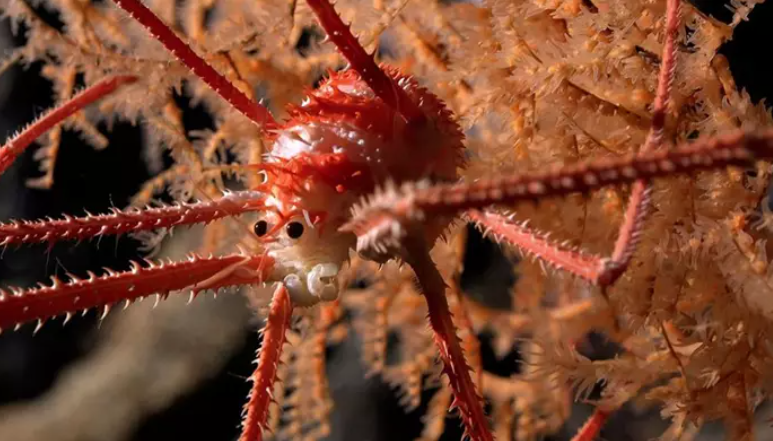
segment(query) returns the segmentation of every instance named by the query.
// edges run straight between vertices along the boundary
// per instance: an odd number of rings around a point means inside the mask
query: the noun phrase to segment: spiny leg
[[[274,293],[263,333],[263,340],[257,361],[257,367],[250,379],[253,383],[248,402],[245,406],[245,416],[242,426],[242,432],[239,441],[262,441],[263,433],[267,428],[267,421],[270,402],[272,401],[274,384],[277,378],[277,368],[280,361],[283,347],[286,340],[286,333],[291,324],[292,312],[293,308],[289,294],[284,284],[279,284]]]
[[[592,441],[596,439],[611,413],[600,408],[596,408],[591,416],[581,428],[580,428],[571,441]]]
[[[570,272],[595,284],[607,287],[619,278],[628,266],[639,240],[641,228],[650,204],[649,183],[642,179],[637,179],[632,186],[630,198],[612,255],[608,259],[574,250],[552,243],[545,235],[531,231],[523,224],[513,223],[503,216],[495,213],[483,213],[473,210],[467,214],[468,219],[476,223],[481,230],[492,233],[497,238],[524,251],[533,254],[553,266]],[[667,109],[670,98],[676,61],[676,41],[679,23],[679,0],[667,0],[667,6],[664,43],[658,80],[657,93],[654,104],[652,121],[646,141],[641,151],[648,152],[661,147]]]
[[[443,372],[448,376],[454,399],[451,408],[458,407],[465,429],[465,435],[474,441],[493,441],[487,420],[484,414],[482,398],[478,394],[470,374],[471,370],[467,363],[454,325],[446,296],[447,285],[430,257],[428,248],[422,240],[411,241],[404,255],[405,260],[414,269],[419,287],[427,302],[430,325],[434,333],[434,339],[444,365]]]
[[[373,56],[368,54],[351,32],[349,26],[345,25],[328,0],[306,0],[330,39],[350,64],[352,69],[358,72],[362,78],[379,98],[396,111],[410,124],[420,124],[425,120],[425,116],[417,104],[413,103],[403,89],[392,81],[374,61]]]
[[[17,157],[25,151],[28,146],[44,133],[74,114],[99,99],[113,92],[118,88],[123,85],[135,82],[138,78],[134,76],[113,76],[104,79],[86,88],[64,103],[50,110],[37,120],[17,135],[13,137],[0,147],[0,175],[4,173]]]
[[[268,109],[257,103],[232,84],[229,80],[219,73],[178,36],[159,18],[149,9],[138,0],[113,0],[116,4],[146,28],[152,36],[158,40],[170,52],[184,64],[197,76],[237,110],[266,131],[276,127],[276,122]]]
[[[412,250],[416,243],[422,243],[424,236],[422,225],[425,219],[451,218],[468,210],[588,190],[608,185],[730,165],[745,165],[756,159],[773,159],[773,129],[756,134],[738,132],[721,137],[702,140],[670,150],[656,150],[623,157],[583,163],[541,172],[503,178],[483,180],[469,184],[405,184],[399,189],[393,186],[378,192],[361,206],[355,208],[351,220],[341,227],[341,231],[349,231],[357,234],[357,248],[360,253],[377,260],[399,255],[415,268],[423,289],[440,294],[425,296],[432,312],[429,317],[447,369],[469,380],[469,373],[458,345],[458,340],[447,312],[443,282],[426,253]],[[595,270],[594,282],[601,283],[621,274],[613,267],[611,271],[605,260],[592,257],[566,256],[570,260],[587,260],[588,264],[578,264],[578,276]],[[460,380],[454,392],[458,403],[462,398],[469,409],[479,409],[481,404],[462,388],[467,383],[474,394],[471,381]],[[463,419],[471,436],[483,427],[475,415]],[[543,245],[552,246],[559,252],[570,253],[554,246],[545,239]],[[505,232],[513,232],[512,228],[504,228]],[[473,420],[476,428],[471,428]]]
[[[0,223],[0,246],[15,245],[40,242],[54,243],[63,240],[81,240],[106,235],[118,235],[133,232],[210,222],[225,217],[231,217],[265,208],[263,194],[252,191],[227,192],[223,197],[214,200],[179,204],[142,209],[129,209],[124,211],[114,208],[110,214],[90,215],[79,217],[66,216],[61,220],[14,221],[9,223]]]
[[[106,315],[114,304],[121,301],[131,302],[155,294],[166,296],[169,292],[191,288],[191,297],[205,290],[217,290],[225,287],[268,282],[274,267],[274,261],[270,257],[237,253],[224,256],[205,258],[192,254],[187,261],[173,262],[156,262],[146,261],[146,266],[132,261],[132,270],[117,272],[107,269],[105,274],[100,276],[90,273],[88,278],[82,279],[70,275],[70,281],[64,282],[53,276],[51,286],[41,285],[37,288],[0,290],[0,329],[7,329],[38,319],[38,329],[47,319],[66,314],[66,321],[77,311],[99,307],[103,308],[102,318]]]
[[[736,132],[713,138],[706,138],[668,150],[662,149],[614,158],[606,158],[520,175],[481,180],[471,183],[444,184],[408,183],[398,188],[391,186],[377,192],[354,209],[351,220],[341,227],[342,231],[353,231],[358,237],[358,249],[383,254],[391,247],[400,245],[411,226],[420,225],[423,219],[445,216],[450,218],[472,209],[480,209],[499,204],[505,205],[580,192],[585,192],[606,186],[634,181],[638,179],[649,179],[734,165],[747,166],[757,160],[773,160],[773,129],[754,133]]]
[[[547,235],[529,228],[526,223],[520,223],[511,219],[511,217],[489,211],[468,210],[462,218],[476,225],[483,233],[484,237],[491,238],[498,243],[505,243],[529,255],[533,255],[544,261],[554,268],[566,271],[591,283],[598,284],[606,273],[608,259],[604,259],[599,256],[563,246],[548,239]]]
[[[42,322],[51,317],[83,309],[105,306],[105,314],[113,303],[123,300],[131,301],[155,293],[162,293],[191,287],[195,291],[268,280],[269,271],[274,268],[274,260],[267,257],[239,254],[229,256],[204,258],[192,254],[187,262],[147,263],[146,268],[133,262],[131,271],[117,272],[106,268],[106,274],[98,277],[92,273],[86,281],[70,275],[70,281],[65,283],[53,277],[53,285],[23,290],[14,288],[10,293],[3,291],[0,300],[0,328],[36,319]],[[243,191],[226,194],[217,200],[129,211],[114,210],[111,214],[54,220],[14,222],[0,225],[0,244],[5,245],[47,241],[50,245],[60,240],[81,239],[109,234],[117,234],[209,222],[213,220],[265,208],[262,193]]]
[[[646,152],[661,147],[668,104],[670,100],[676,64],[676,40],[678,31],[680,7],[679,0],[667,0],[665,32],[665,37],[652,120],[648,136],[641,151]],[[638,179],[633,184],[627,208],[609,264],[610,269],[620,274],[609,278],[611,284],[627,267],[639,242],[642,225],[649,209],[650,201],[650,185],[646,180]]]

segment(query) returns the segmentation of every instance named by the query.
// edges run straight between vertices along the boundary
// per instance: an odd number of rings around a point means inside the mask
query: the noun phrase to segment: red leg
[[[591,416],[585,424],[581,427],[577,433],[572,439],[571,441],[593,441],[599,434],[602,428],[609,416],[609,413],[599,408],[596,408]]]
[[[193,296],[204,290],[216,290],[224,287],[267,282],[275,263],[270,257],[240,254],[232,254],[227,256],[204,258],[192,254],[187,261],[148,262],[145,267],[133,261],[131,271],[117,272],[107,269],[105,274],[99,277],[90,272],[86,280],[70,275],[70,281],[64,282],[53,276],[51,286],[41,285],[37,288],[0,290],[0,330],[38,320],[38,330],[47,319],[65,314],[68,321],[75,311],[103,307],[103,318],[115,303],[122,301],[129,303],[153,294],[165,296],[170,292],[190,288]]]
[[[567,249],[549,241],[546,236],[529,230],[525,225],[512,222],[503,216],[492,213],[482,213],[472,209],[466,216],[484,231],[493,233],[494,237],[527,252],[537,256],[552,266],[568,271],[595,284],[606,286],[614,282],[626,270],[637,244],[642,224],[647,214],[649,203],[649,184],[644,179],[637,179],[633,185],[628,205],[611,258],[603,258],[576,250]],[[666,113],[671,91],[676,58],[675,42],[679,24],[679,0],[667,0],[667,10],[665,40],[651,127],[645,144],[642,148],[642,152],[648,152],[657,149],[662,141]]]
[[[146,28],[152,36],[164,45],[166,49],[187,66],[190,70],[237,110],[259,126],[265,131],[276,127],[276,121],[265,107],[255,102],[241,91],[197,54],[147,7],[138,0],[114,0],[115,3]]]
[[[584,191],[596,186],[610,184],[614,181],[634,180],[629,204],[611,258],[603,258],[563,248],[547,240],[546,236],[528,230],[524,225],[511,222],[503,216],[471,210],[466,216],[497,238],[539,257],[555,267],[564,269],[591,282],[606,285],[613,283],[625,270],[638,243],[639,233],[649,205],[649,186],[643,178],[669,174],[687,169],[717,166],[724,162],[733,163],[743,154],[729,150],[744,141],[742,135],[731,136],[713,143],[705,141],[673,152],[655,151],[662,142],[664,124],[676,60],[675,42],[679,24],[679,0],[668,0],[665,37],[657,94],[653,111],[653,120],[647,140],[638,156],[602,162],[588,163],[525,176],[431,188],[403,189],[402,199],[395,197],[399,192],[391,191],[376,196],[348,228],[358,231],[361,238],[359,247],[367,247],[384,240],[400,241],[393,236],[401,230],[392,226],[392,216],[401,217],[402,222],[425,217],[430,210],[435,215],[471,208],[481,208],[494,203],[507,203],[521,199],[542,197],[576,191]],[[767,132],[759,138],[761,148],[773,147],[773,132]],[[387,238],[379,236],[379,228]],[[427,209],[417,207],[427,204]]]
[[[598,256],[573,249],[563,247],[549,240],[546,235],[535,231],[527,227],[525,223],[519,223],[508,217],[487,211],[470,210],[463,216],[469,221],[473,223],[488,237],[492,237],[499,243],[503,242],[531,255],[538,257],[550,265],[558,269],[567,271],[594,284],[598,284],[606,272],[608,259],[604,259]]]
[[[374,61],[372,55],[367,54],[356,38],[352,35],[349,26],[345,25],[328,0],[307,0],[307,2],[316,15],[321,25],[331,40],[350,64],[353,69],[359,73],[362,78],[379,98],[396,111],[410,124],[419,124],[425,120],[425,116],[417,104],[413,103],[403,89],[393,82]]]
[[[62,240],[80,240],[103,235],[116,235],[132,232],[200,223],[208,223],[217,219],[234,216],[247,212],[264,209],[264,196],[260,193],[249,191],[228,193],[216,200],[184,204],[178,204],[156,208],[121,210],[113,209],[111,214],[95,215],[89,214],[85,217],[75,218],[67,216],[59,220],[29,221],[17,221],[0,225],[0,245],[46,242],[50,244]]]
[[[670,98],[676,62],[676,40],[679,23],[679,0],[667,0],[667,4],[664,45],[661,60],[656,98],[654,104],[652,120],[648,136],[641,151],[645,152],[661,147],[667,109]],[[649,193],[650,187],[647,181],[639,179],[635,181],[632,187],[628,205],[611,258],[611,265],[623,269],[627,268],[638,243],[642,224],[648,212],[650,201]]]
[[[378,192],[354,210],[353,218],[340,229],[358,234],[358,250],[384,253],[388,248],[400,245],[409,228],[420,224],[422,219],[456,215],[471,209],[478,209],[500,204],[511,204],[522,201],[588,191],[605,186],[645,179],[671,176],[675,174],[717,168],[730,165],[747,165],[758,159],[773,159],[773,129],[756,133],[747,133],[740,131],[719,137],[701,140],[669,150],[662,149],[620,157],[575,164],[550,170],[470,183],[428,185],[422,184],[405,184],[399,189],[392,187]]]
[[[477,393],[475,386],[470,375],[470,368],[466,362],[449,308],[445,293],[447,286],[430,257],[427,247],[418,239],[412,243],[412,247],[405,254],[405,260],[413,267],[419,285],[428,305],[430,325],[434,333],[435,341],[444,365],[443,372],[448,376],[450,385],[455,398],[450,408],[458,408],[465,428],[465,435],[474,441],[493,441],[488,422],[484,414],[481,397]]]
[[[85,89],[66,102],[57,107],[52,109],[20,133],[9,140],[0,149],[0,174],[4,173],[17,157],[36,139],[47,131],[67,118],[97,100],[111,93],[122,85],[134,82],[138,79],[133,76],[113,76],[102,80]]]
[[[276,289],[273,296],[265,328],[263,330],[263,342],[258,357],[256,370],[250,379],[253,383],[248,402],[245,407],[246,414],[242,426],[240,441],[261,441],[263,437],[263,431],[267,429],[267,421],[270,403],[273,399],[273,389],[277,376],[277,367],[280,362],[283,345],[286,341],[285,335],[291,324],[292,310],[293,308],[289,294],[284,284],[280,284]]]

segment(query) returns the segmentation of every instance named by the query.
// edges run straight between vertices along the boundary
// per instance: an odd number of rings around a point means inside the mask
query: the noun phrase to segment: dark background
[[[126,124],[117,124],[109,135],[110,147],[96,152],[71,133],[65,132],[57,165],[54,188],[46,192],[24,187],[24,180],[40,175],[30,150],[0,179],[0,219],[22,218],[31,219],[68,213],[101,212],[111,206],[125,206],[129,198],[149,176],[140,154],[141,130]],[[241,411],[249,386],[243,379],[253,371],[252,362],[258,342],[253,331],[246,331],[242,348],[217,376],[184,396],[171,408],[148,419],[137,431],[133,440],[201,439],[228,440],[237,438]],[[29,325],[19,332],[6,332],[0,336],[0,404],[33,399],[46,391],[56,379],[61,369],[90,350],[95,343],[96,317],[92,313],[63,327],[57,323],[45,326],[34,338]],[[3,286],[14,285],[27,286],[65,268],[75,274],[103,267],[121,269],[129,259],[141,257],[133,240],[104,238],[99,245],[57,245],[49,252],[42,246],[6,250],[0,264],[0,278]],[[773,1],[755,8],[749,22],[740,24],[734,38],[721,50],[730,60],[732,71],[740,87],[747,89],[755,101],[773,97],[773,68],[769,62],[773,45]],[[335,439],[411,439],[419,434],[423,407],[407,415],[394,398],[394,392],[375,377],[333,390],[338,412],[352,412],[355,419],[361,409],[346,405],[347,400],[367,394],[372,405],[368,409],[377,423],[373,434],[354,433],[338,426],[335,432],[346,434]],[[38,75],[39,65],[25,69],[15,65],[0,77],[0,133],[6,137],[51,106],[50,84]],[[467,261],[463,284],[472,290],[491,274],[491,267],[508,268],[492,245],[473,236],[468,254],[476,257]],[[348,343],[330,350],[328,372],[359,372],[356,344]],[[617,414],[603,432],[606,439],[622,440],[633,439],[627,426],[631,416]],[[517,368],[517,354],[498,362],[489,351],[484,354],[487,368],[503,374]],[[726,21],[732,16],[720,1],[703,0],[695,3],[706,12]],[[203,113],[195,110],[185,112],[186,124],[189,128],[205,126],[209,123]],[[5,21],[0,30],[8,46],[21,42],[17,37],[11,37]],[[597,356],[605,352],[603,339],[595,338]],[[458,440],[461,433],[455,430],[443,439]],[[510,276],[500,270],[499,276],[505,280]],[[334,421],[347,421],[346,415]]]

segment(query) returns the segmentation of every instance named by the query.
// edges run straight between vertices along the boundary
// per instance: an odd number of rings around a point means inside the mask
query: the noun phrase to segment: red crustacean
[[[749,162],[773,157],[773,133],[736,133],[669,149],[659,149],[674,63],[674,37],[678,22],[678,0],[669,0],[665,48],[650,135],[640,154],[511,177],[458,184],[458,170],[464,166],[463,133],[442,101],[411,78],[390,67],[379,67],[360,45],[327,0],[307,0],[330,39],[350,63],[350,69],[334,73],[289,112],[289,119],[279,124],[265,108],[248,97],[200,57],[139,0],[114,0],[189,68],[236,109],[257,124],[272,147],[266,162],[249,166],[257,179],[251,188],[208,201],[55,220],[13,222],[0,225],[0,245],[58,241],[202,223],[246,213],[257,213],[257,221],[252,225],[256,248],[214,257],[192,256],[184,262],[135,264],[131,270],[62,281],[32,289],[11,289],[0,292],[0,329],[38,320],[40,326],[49,318],[99,306],[107,312],[114,303],[186,289],[194,294],[233,285],[276,283],[242,433],[242,441],[261,439],[266,423],[271,386],[276,380],[278,361],[293,308],[337,299],[339,292],[336,276],[353,248],[372,260],[402,259],[413,268],[428,305],[429,319],[446,372],[468,436],[475,440],[492,440],[481,401],[468,370],[445,297],[445,282],[429,257],[428,248],[457,215],[494,232],[505,242],[535,254],[548,263],[604,287],[613,283],[625,270],[636,244],[639,230],[647,212],[649,178]],[[485,210],[492,205],[586,190],[624,182],[634,182],[630,204],[614,251],[608,259],[563,248],[500,215]],[[137,78],[117,75],[97,83],[47,115],[0,148],[0,172],[5,171],[35,138],[78,110]],[[576,439],[592,439],[608,413],[601,409]]]

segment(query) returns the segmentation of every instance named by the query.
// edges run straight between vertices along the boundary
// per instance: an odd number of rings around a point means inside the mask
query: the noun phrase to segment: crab
[[[341,289],[338,276],[354,249],[363,258],[382,264],[396,259],[410,266],[428,307],[430,324],[454,399],[450,407],[458,409],[468,437],[477,441],[493,440],[478,391],[463,353],[446,296],[447,284],[429,255],[430,249],[454,221],[461,218],[496,237],[499,242],[537,256],[542,262],[603,288],[611,286],[627,271],[648,214],[650,179],[735,165],[742,166],[773,157],[773,131],[730,133],[667,148],[663,135],[675,62],[675,40],[679,22],[679,0],[668,0],[663,54],[649,135],[638,153],[507,176],[461,183],[459,171],[465,167],[465,140],[454,115],[437,96],[397,68],[376,64],[327,0],[306,0],[324,30],[348,63],[350,68],[333,73],[288,112],[288,119],[277,122],[269,111],[217,70],[139,0],[113,0],[229,105],[252,123],[263,142],[271,146],[265,160],[240,166],[240,172],[249,176],[247,189],[223,191],[207,200],[82,216],[0,224],[0,245],[7,246],[75,240],[171,228],[251,215],[239,249],[212,257],[193,254],[185,261],[136,261],[128,271],[106,270],[83,279],[73,275],[33,288],[10,288],[0,291],[0,328],[6,329],[37,321],[39,329],[49,318],[64,315],[67,322],[76,311],[101,308],[104,316],[118,302],[131,302],[155,294],[189,293],[191,297],[226,287],[275,284],[242,430],[241,441],[258,440],[264,436],[279,360],[294,310],[338,300]],[[628,205],[613,252],[607,258],[560,245],[495,208],[625,183],[633,183]],[[0,174],[36,139],[91,103],[142,80],[132,75],[115,74],[97,81],[0,146]],[[592,440],[611,409],[599,409],[575,439]]]

